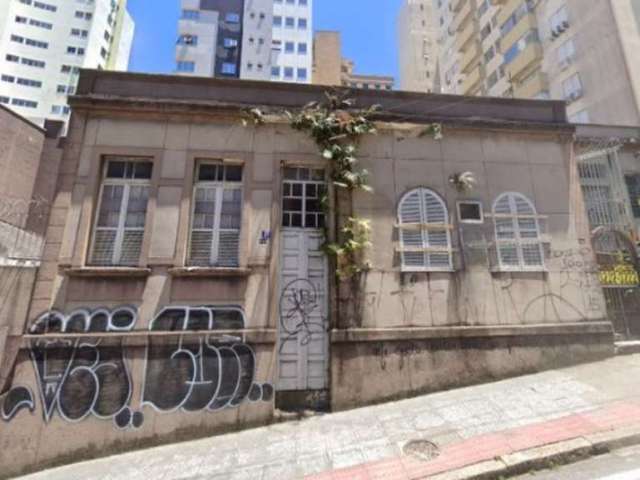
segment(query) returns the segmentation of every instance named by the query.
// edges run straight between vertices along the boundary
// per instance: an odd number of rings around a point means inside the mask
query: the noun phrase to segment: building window
[[[285,53],[294,53],[295,49],[295,45],[294,42],[290,42],[289,41],[285,42]]]
[[[186,10],[182,10],[182,19],[191,20],[198,20],[200,17],[200,12],[196,10],[192,10],[184,9]]]
[[[297,50],[298,54],[305,55],[306,55],[308,50],[307,47],[307,43],[298,43],[298,48]]]
[[[275,78],[279,78],[280,76],[280,67],[278,66],[275,66],[271,67],[271,76]]]
[[[308,25],[307,19],[305,18],[299,18],[298,21],[298,28],[304,30],[306,30]]]
[[[38,104],[37,102],[32,101],[24,99],[17,98],[13,98],[11,101],[11,105],[29,108],[37,108]]]
[[[181,61],[177,62],[177,71],[180,72],[194,72],[195,70],[195,63],[190,61]]]
[[[590,118],[589,113],[587,109],[584,109],[580,111],[569,117],[570,122],[576,124],[586,124],[590,122]]]
[[[282,27],[282,16],[274,16],[273,19],[273,26],[276,27]]]
[[[565,100],[572,102],[582,97],[583,93],[583,89],[579,73],[576,73],[570,77],[565,80],[562,84]]]
[[[283,173],[283,193],[282,216],[282,226],[292,228],[312,228],[319,229],[324,228],[325,220],[322,205],[322,199],[326,191],[325,174],[324,169],[285,167]]]
[[[453,269],[450,228],[448,211],[445,203],[439,195],[429,189],[421,187],[407,192],[402,198],[398,207],[398,221],[400,232],[402,271],[448,271]]]
[[[640,175],[636,174],[625,175],[625,180],[627,187],[632,210],[634,218],[640,218]]]
[[[240,23],[240,15],[237,13],[227,13],[225,17],[225,21],[228,23],[233,23],[235,24]]]
[[[201,266],[237,267],[239,263],[239,248],[241,225],[242,201],[242,181],[243,167],[238,165],[227,165],[203,162],[198,165],[194,195],[189,254],[189,265]]]
[[[294,74],[294,70],[293,67],[285,67],[284,70],[284,75],[285,79],[293,79]]]
[[[106,157],[98,211],[94,229],[92,250],[90,263],[94,265],[111,266],[137,266],[140,260],[152,170],[152,163],[141,159],[133,159],[126,157]]]
[[[225,48],[234,48],[238,46],[238,40],[231,38],[224,38],[223,40],[223,44]]]
[[[227,62],[224,62],[222,65],[221,70],[223,74],[233,75],[236,74],[237,69],[236,64]]]
[[[295,26],[295,18],[291,17],[286,17],[285,20],[285,27],[290,28],[294,28]]]
[[[575,44],[571,38],[558,47],[557,54],[557,58],[559,66],[563,70],[568,67],[575,57],[576,55]]]
[[[297,79],[300,81],[306,81],[308,77],[306,68],[298,68],[297,71]]]
[[[544,265],[543,249],[537,212],[532,202],[520,193],[508,192],[499,196],[494,203],[492,211],[494,220],[496,248],[500,269],[519,271],[526,270],[540,271]]]

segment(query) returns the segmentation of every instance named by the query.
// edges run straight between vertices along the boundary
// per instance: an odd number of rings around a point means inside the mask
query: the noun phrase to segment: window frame
[[[492,204],[491,215],[494,225],[494,242],[497,260],[497,270],[505,272],[543,272],[547,271],[545,263],[544,241],[539,220],[544,217],[539,215],[534,202],[525,195],[519,192],[509,191],[498,195]],[[527,244],[538,245],[540,256],[540,264],[536,265],[527,265],[524,258],[523,246]],[[498,224],[496,218],[510,218],[514,236],[514,239],[498,239]],[[511,245],[515,246],[516,252],[518,259],[518,265],[508,264],[504,264],[502,258],[500,251],[500,244]],[[522,229],[519,224],[518,219],[533,219],[535,223],[536,240],[523,239],[521,235]],[[519,214],[515,202],[516,196],[525,201],[533,213],[531,214]],[[497,205],[504,197],[508,197],[509,203],[510,214],[497,214],[496,209]]]
[[[399,250],[401,262],[401,272],[454,272],[454,252],[452,240],[452,231],[451,216],[448,207],[444,198],[434,190],[424,186],[420,186],[406,191],[401,197],[396,209],[396,215],[398,232]],[[424,261],[423,265],[407,265],[405,261],[405,243],[403,237],[403,230],[412,230],[417,228],[421,232],[422,236],[422,252],[424,257]],[[446,247],[444,253],[448,254],[448,266],[432,266],[429,254],[429,249],[432,249],[431,240],[425,235],[429,230],[434,231],[442,230],[446,235]],[[417,192],[420,194],[420,218],[421,222],[418,224],[403,222],[401,214],[401,208],[408,197]],[[442,224],[438,223],[428,223],[422,222],[427,220],[424,208],[424,194],[430,194],[438,203],[442,208],[444,215],[444,221]],[[441,225],[443,228],[436,228],[435,225]],[[431,254],[437,254],[437,251],[432,251]]]
[[[91,266],[106,268],[131,267],[139,267],[142,262],[142,255],[144,248],[144,241],[147,231],[149,204],[153,184],[154,164],[152,157],[135,157],[112,155],[104,155],[101,171],[100,185],[92,227],[90,247],[87,264]],[[121,201],[115,239],[111,263],[107,264],[94,262],[96,236],[99,229],[108,230],[113,230],[113,227],[99,227],[98,223],[104,198],[104,190],[106,186],[123,186],[123,196]],[[146,186],[149,193],[145,213],[145,221],[143,228],[125,228],[126,218],[126,210],[129,204],[130,190],[132,186]],[[125,163],[149,163],[151,167],[151,176],[147,179],[125,178],[111,178],[107,177],[108,168],[111,161],[119,161]],[[121,258],[125,230],[138,230],[142,232],[143,237],[138,259],[135,265],[124,264],[120,262]],[[118,263],[112,260],[118,258]]]
[[[185,266],[192,268],[241,268],[241,257],[244,208],[245,179],[246,169],[242,162],[236,162],[220,159],[197,158],[195,162],[194,176],[192,189],[187,247],[186,251]],[[199,231],[211,231],[212,235],[208,265],[202,265],[192,261],[192,243],[193,239],[196,203],[198,188],[215,188],[215,207],[213,225],[211,229],[198,228]],[[237,188],[240,192],[240,212],[239,216],[237,261],[235,266],[222,266],[218,265],[219,255],[220,235],[221,231],[231,231],[236,229],[220,228],[223,198],[225,189],[233,190]],[[239,167],[243,170],[241,180],[237,182],[225,180],[223,175],[223,180],[199,180],[199,174],[201,165],[215,165],[222,168],[231,167]]]

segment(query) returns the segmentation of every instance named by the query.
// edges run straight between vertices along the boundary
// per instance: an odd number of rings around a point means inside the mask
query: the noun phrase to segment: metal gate
[[[619,163],[618,154],[621,145],[615,140],[596,141],[582,138],[579,142],[578,172],[592,235],[592,243],[600,272],[599,276],[605,299],[608,318],[612,323],[616,333],[625,337],[640,337],[640,290],[638,278],[639,264],[635,245],[629,234],[635,230],[630,201],[625,179]]]
[[[328,359],[329,353],[328,330],[328,270],[327,259],[321,248],[324,241],[324,218],[320,200],[325,191],[324,170],[304,168],[284,168],[280,270],[279,339],[279,367],[278,390],[322,390],[328,387]]]

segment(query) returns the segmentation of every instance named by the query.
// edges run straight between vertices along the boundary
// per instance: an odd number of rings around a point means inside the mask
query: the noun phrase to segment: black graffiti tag
[[[312,337],[313,333],[323,333],[326,329],[321,313],[321,306],[318,300],[318,294],[315,285],[310,281],[306,279],[296,279],[287,284],[283,290],[280,299],[280,323],[281,331],[286,334],[282,342],[283,346],[288,341],[299,337],[303,345],[309,343]]]

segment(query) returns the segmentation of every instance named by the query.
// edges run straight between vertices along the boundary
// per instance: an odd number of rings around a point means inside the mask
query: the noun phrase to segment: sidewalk
[[[616,357],[606,361],[445,392],[402,401],[205,439],[146,450],[73,465],[26,476],[21,480],[149,480],[280,480],[297,479],[320,480],[413,480],[435,475],[439,478],[466,478],[470,477],[439,474],[471,465],[478,471],[497,463],[501,465],[528,459],[523,452],[535,448],[562,442],[577,449],[596,448],[599,440],[617,432],[640,430],[640,355]],[[412,448],[404,448],[409,441]]]

